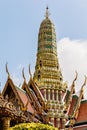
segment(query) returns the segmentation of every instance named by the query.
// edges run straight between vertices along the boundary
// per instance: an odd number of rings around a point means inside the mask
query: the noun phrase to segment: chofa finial
[[[78,75],[77,71],[75,71],[76,75],[74,80],[73,81],[74,83],[77,79]]]
[[[49,18],[50,13],[49,13],[48,9],[49,9],[47,5],[46,10],[46,16],[45,14],[46,19]]]
[[[32,74],[30,68],[30,63],[29,66],[29,70],[30,78],[32,78]]]
[[[22,70],[22,75],[24,79],[25,82],[26,80],[24,73],[24,67]]]
[[[72,88],[71,88],[73,93],[75,93],[75,81],[77,80],[78,76],[78,74],[76,70],[75,72],[76,74],[74,79],[72,83]]]
[[[87,80],[87,78],[85,74],[85,79],[83,85],[82,86],[82,90],[83,88],[86,84]]]
[[[6,73],[8,74],[8,78],[10,78],[10,75],[8,69],[8,65],[7,67],[8,63],[6,63]]]
[[[78,75],[77,71],[76,70],[75,72],[76,74],[74,79],[72,83],[73,87],[75,84],[76,79],[77,81]]]
[[[85,74],[85,79],[83,84],[81,88],[82,98],[83,100],[84,98],[84,86],[86,85],[87,79],[87,78]]]

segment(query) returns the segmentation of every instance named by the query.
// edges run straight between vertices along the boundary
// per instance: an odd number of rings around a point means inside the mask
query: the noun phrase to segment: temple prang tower
[[[41,23],[38,36],[38,43],[37,56],[35,70],[33,79],[37,84],[44,98],[45,103],[46,103],[48,108],[48,112],[47,115],[50,122],[55,126],[59,128],[63,128],[63,130],[65,125],[66,115],[64,113],[64,105],[63,96],[66,90],[66,87],[63,82],[63,79],[61,71],[58,60],[57,52],[56,35],[54,24],[52,22],[49,17],[49,15],[48,6],[46,9],[46,13],[45,18]]]
[[[84,77],[84,80],[81,86],[81,89],[77,92],[75,88],[78,77],[78,73],[76,71],[75,77],[72,82],[70,87],[68,87],[67,83],[63,82],[63,79],[58,59],[57,53],[56,34],[54,25],[50,19],[49,16],[50,15],[47,6],[46,11],[45,18],[41,23],[38,36],[38,46],[36,63],[34,75],[32,78],[32,76],[29,64],[29,71],[30,77],[28,82],[26,82],[26,78],[24,72],[24,67],[22,71],[22,76],[24,81],[22,85],[21,84],[21,88],[14,83],[9,72],[7,64],[6,62],[6,66],[7,80],[4,87],[2,92],[0,92],[0,130],[8,130],[9,127],[17,124],[31,122],[47,124],[51,124],[55,126],[60,130],[87,130],[87,99],[84,98],[84,90],[86,86],[87,88],[87,76]]]

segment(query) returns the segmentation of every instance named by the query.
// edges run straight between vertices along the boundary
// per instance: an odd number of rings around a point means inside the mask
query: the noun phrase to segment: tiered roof
[[[16,109],[19,110],[20,110],[25,113],[27,112],[28,113],[27,115],[28,117],[28,114],[32,116],[32,119],[30,119],[38,122],[40,121],[41,122],[46,122],[46,120],[44,116],[46,113],[46,106],[44,102],[43,98],[39,89],[38,88],[36,83],[34,83],[34,82],[31,77],[30,80],[28,84],[27,84],[25,79],[23,84],[22,87],[23,88],[20,88],[14,85],[14,84],[11,78],[10,79],[10,75],[8,72],[8,78],[4,88],[2,94],[5,99],[6,95],[8,97],[8,101],[12,102]],[[29,122],[31,121],[29,120],[28,120]],[[23,76],[24,78],[24,75]]]
[[[79,130],[81,125],[82,128],[82,123],[81,123],[82,121],[84,125],[85,122],[87,126],[87,115],[86,117],[87,113],[87,100],[84,99],[84,86],[86,85],[86,81],[87,79],[85,75],[85,80],[83,84],[79,93],[79,95],[76,95],[75,90],[75,80],[77,79],[77,75],[73,82],[71,88],[71,90],[68,90],[66,96],[66,100],[67,98],[66,103],[66,108],[68,109],[65,109],[68,114],[68,125],[65,127],[68,127],[70,130],[71,128],[76,129],[78,126]]]

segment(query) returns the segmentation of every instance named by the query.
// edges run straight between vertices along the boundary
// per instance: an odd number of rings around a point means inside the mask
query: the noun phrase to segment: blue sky
[[[21,73],[23,66],[25,69],[25,74],[28,80],[29,77],[28,72],[28,65],[31,64],[31,69],[33,72],[36,60],[36,56],[38,36],[39,29],[41,21],[44,19],[45,11],[46,6],[48,5],[49,7],[50,17],[55,25],[57,36],[57,40],[58,46],[61,52],[60,54],[59,50],[58,50],[60,61],[60,63],[62,67],[65,80],[72,80],[74,73],[76,67],[77,70],[79,65],[80,67],[79,72],[83,67],[84,66],[79,63],[78,66],[74,66],[77,63],[74,56],[72,59],[74,67],[71,66],[71,68],[67,67],[70,63],[69,61],[73,55],[75,49],[70,49],[69,49],[72,45],[69,43],[73,43],[75,45],[79,44],[83,45],[83,49],[87,44],[87,0],[31,0],[33,1],[27,0],[0,0],[0,75],[1,89],[4,87],[7,77],[5,70],[5,65],[8,61],[8,65],[9,71],[14,80],[15,80],[19,85],[22,80],[23,82],[22,75],[22,71]],[[83,62],[87,59],[83,58],[80,58],[80,53],[82,56],[82,47],[77,55],[77,59],[80,59],[79,61]],[[84,72],[87,73],[86,68],[83,73],[83,69],[80,73],[84,76]],[[69,52],[69,50],[73,50],[71,57],[67,57],[65,56],[69,56],[71,52]],[[68,50],[67,49],[67,47],[63,48],[63,46],[69,44],[68,48]],[[64,54],[64,60],[62,57],[63,52]],[[78,47],[80,46],[74,46],[78,48],[76,49],[79,50]],[[87,55],[85,54],[84,55],[85,58]],[[66,59],[68,59],[67,62],[66,64]],[[71,74],[71,79],[69,78],[70,76]],[[63,51],[62,48],[65,49]],[[85,66],[87,63],[86,61]]]

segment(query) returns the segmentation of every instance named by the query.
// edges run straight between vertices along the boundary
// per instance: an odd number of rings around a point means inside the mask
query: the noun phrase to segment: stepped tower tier
[[[56,35],[54,24],[52,22],[49,17],[49,15],[48,6],[46,9],[46,13],[45,18],[42,22],[40,26],[38,37],[38,45],[37,56],[35,70],[34,76],[33,78],[34,80],[37,84],[40,90],[41,91],[44,98],[44,100],[47,105],[48,111],[47,116],[50,122],[55,126],[59,128],[64,128],[65,120],[65,116],[63,111],[64,105],[64,103],[62,101],[63,95],[65,91],[65,89],[63,83],[63,79],[61,71],[58,60],[57,53]]]
[[[49,18],[49,16],[48,7],[46,10],[46,17],[42,22],[40,26],[38,37],[38,44],[37,57],[35,71],[34,75],[34,79],[38,84],[40,89],[41,89],[45,86],[46,87],[50,86],[51,88],[52,86],[51,87],[52,83],[54,87],[56,87],[61,88],[62,84],[61,85],[62,81],[62,78],[63,80],[62,76],[58,61],[57,52],[56,38],[56,34],[54,25]]]

